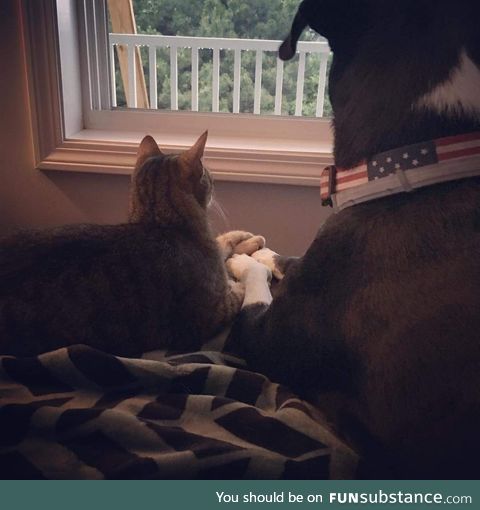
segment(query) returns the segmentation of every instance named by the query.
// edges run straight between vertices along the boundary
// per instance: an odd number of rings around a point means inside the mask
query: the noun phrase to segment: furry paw
[[[284,277],[284,273],[279,269],[277,262],[280,256],[275,252],[267,248],[264,248],[259,250],[252,254],[252,258],[258,262],[266,266],[272,272],[274,277],[280,280]]]
[[[234,254],[242,254],[251,255],[265,246],[266,241],[264,237],[259,235],[256,235],[238,244],[234,249]]]
[[[267,280],[270,280],[272,275],[271,271],[264,265],[256,261],[251,257],[245,254],[237,255],[239,254],[234,254],[231,258],[227,260],[226,265],[229,274],[239,281],[244,282],[251,275],[264,275]]]
[[[240,231],[231,231],[217,237],[216,239],[220,250],[225,261],[235,253],[244,254],[242,253],[250,254],[261,248],[265,245],[265,239],[261,236],[256,236],[250,232]]]

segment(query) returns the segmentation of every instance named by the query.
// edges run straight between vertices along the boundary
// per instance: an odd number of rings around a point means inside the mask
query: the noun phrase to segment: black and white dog
[[[322,200],[336,208],[336,213],[323,226],[305,255],[289,267],[273,301],[267,283],[269,269],[281,277],[283,260],[263,249],[252,258],[242,254],[228,261],[230,271],[246,285],[245,305],[233,328],[231,340],[240,346],[250,365],[310,396],[365,459],[363,476],[421,478],[480,478],[480,129],[480,2],[476,0],[303,0],[288,37],[279,51],[283,59],[294,57],[297,39],[307,25],[328,39],[334,56],[330,77],[330,96],[334,112],[335,164],[322,174]]]

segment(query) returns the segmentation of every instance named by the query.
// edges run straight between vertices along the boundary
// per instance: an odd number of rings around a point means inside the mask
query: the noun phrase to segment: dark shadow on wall
[[[90,223],[111,224],[123,223],[127,220],[130,180],[129,176],[121,175],[91,174],[83,173],[50,171],[45,173],[50,180],[69,201],[74,204],[86,222]]]

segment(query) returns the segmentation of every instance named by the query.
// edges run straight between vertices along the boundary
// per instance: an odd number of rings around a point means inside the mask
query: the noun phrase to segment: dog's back
[[[337,428],[363,452],[371,466],[382,466],[364,473],[371,476],[433,478],[480,478],[480,440],[477,433],[480,424],[480,178],[475,177],[442,183],[357,205],[332,216],[298,265],[290,270],[270,307],[244,309],[235,330],[252,365],[317,397],[318,404],[328,411]],[[294,54],[296,36],[307,24],[329,39],[334,55],[329,84],[334,116],[336,165],[347,170],[372,163],[374,155],[427,141],[480,133],[480,6],[476,0],[406,0],[401,2],[378,0],[304,0],[290,37],[282,48],[284,58]],[[453,138],[453,166],[477,159],[480,176],[480,151],[477,145]],[[397,157],[411,160],[413,168],[420,162],[406,150]],[[418,158],[429,151],[421,146]],[[393,163],[389,155],[384,163]]]

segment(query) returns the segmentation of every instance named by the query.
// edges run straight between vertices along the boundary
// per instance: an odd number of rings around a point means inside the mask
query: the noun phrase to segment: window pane
[[[279,63],[276,54],[278,43],[272,43],[285,36],[288,32],[299,2],[294,0],[133,0],[133,19],[128,0],[110,0],[108,4],[110,19],[111,70],[115,73],[113,106],[150,108],[210,112],[318,116],[331,116],[331,106],[325,94],[326,80],[330,64],[330,53],[325,41],[312,31],[305,31],[301,40],[312,42],[305,46],[299,45],[300,53],[291,62]],[[115,35],[136,32],[137,36]]]

